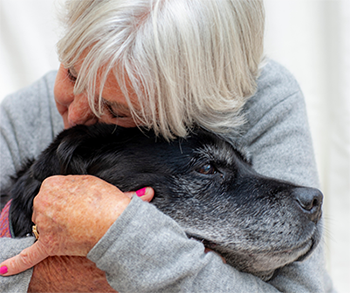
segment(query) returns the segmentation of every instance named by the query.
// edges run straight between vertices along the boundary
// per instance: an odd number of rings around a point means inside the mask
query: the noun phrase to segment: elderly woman
[[[57,73],[51,72],[30,87],[6,98],[1,105],[1,189],[9,185],[9,176],[19,169],[25,158],[37,156],[60,130],[77,124],[110,123],[126,127],[142,126],[154,129],[156,133],[170,140],[175,137],[185,137],[193,126],[197,125],[238,142],[252,154],[254,168],[263,174],[295,182],[302,185],[317,186],[318,182],[303,98],[297,83],[286,70],[274,62],[267,60],[262,67],[263,49],[264,13],[261,0],[102,0],[67,1],[66,35],[58,42],[58,53],[62,64]],[[40,237],[35,243],[32,236],[20,239],[1,238],[0,263],[0,284],[4,291],[19,292],[34,290],[29,284],[38,284],[44,274],[43,260],[49,256],[85,256],[106,273],[108,283],[116,291],[127,292],[332,292],[332,286],[325,271],[321,245],[307,261],[293,263],[281,269],[271,281],[265,282],[252,275],[240,272],[225,263],[213,252],[205,253],[202,243],[188,239],[178,225],[147,202],[153,197],[153,189],[147,188],[136,192],[141,198],[124,193],[100,179],[90,176],[57,176],[46,179],[34,202],[33,221],[37,226]],[[79,275],[79,264],[72,262],[76,273],[74,291],[84,291],[83,283],[91,282],[85,274]],[[60,291],[73,280],[65,275],[61,282]]]

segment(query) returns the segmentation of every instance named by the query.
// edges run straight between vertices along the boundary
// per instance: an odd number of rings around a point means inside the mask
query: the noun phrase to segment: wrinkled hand
[[[28,293],[31,292],[61,292],[111,292],[116,293],[116,291],[111,287],[107,281],[106,276],[104,271],[98,269],[94,263],[85,257],[73,256],[49,256],[41,262],[34,266],[32,277],[28,287]]]
[[[19,273],[34,266],[49,256],[69,255],[74,256],[86,256],[93,247],[102,237],[125,209],[130,202],[132,193],[124,193],[114,186],[96,177],[88,175],[71,175],[67,176],[55,176],[47,178],[42,184],[40,191],[34,200],[32,221],[36,224],[40,236],[38,240],[30,247],[24,250],[18,255],[3,262],[0,267],[7,267],[7,272],[2,276],[7,276]],[[154,193],[153,189],[147,188],[146,194],[142,199],[150,201]]]

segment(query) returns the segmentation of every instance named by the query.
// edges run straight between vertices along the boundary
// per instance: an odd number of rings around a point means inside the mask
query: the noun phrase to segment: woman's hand
[[[97,268],[95,264],[85,257],[73,256],[50,256],[34,266],[33,274],[28,287],[28,292],[33,292],[37,293],[42,292],[98,292],[110,292],[117,293],[109,284],[106,278],[105,272]]]
[[[6,267],[8,272],[2,276],[7,276],[19,273],[32,267],[47,257],[57,255],[63,255],[86,256],[93,246],[97,243],[126,208],[131,199],[132,192],[124,193],[114,186],[96,177],[88,175],[71,175],[67,176],[55,176],[47,178],[42,184],[40,191],[34,200],[32,221],[37,225],[37,229],[39,233],[39,239],[30,247],[24,250],[18,255],[3,262],[0,266],[1,268]],[[155,193],[152,188],[146,188],[144,192],[143,200],[150,201]]]

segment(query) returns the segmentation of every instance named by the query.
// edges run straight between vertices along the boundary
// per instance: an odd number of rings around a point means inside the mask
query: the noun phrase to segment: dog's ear
[[[79,145],[78,141],[75,142],[77,143],[73,143],[69,138],[65,138],[59,145],[56,151],[56,154],[59,162],[60,170],[60,174],[64,175],[68,174],[70,168],[69,167],[72,160],[74,154]]]
[[[73,156],[78,148],[82,145],[86,144],[86,140],[88,139],[87,128],[79,125],[79,126],[69,129],[65,130],[59,134],[46,150],[44,151],[34,163],[32,169],[33,173],[33,177],[42,182],[46,178],[55,175],[64,175],[71,174],[80,172],[84,174],[84,170],[83,165],[74,172],[74,168],[70,168],[72,164],[72,160],[79,160],[79,157],[75,158]],[[80,164],[74,164],[76,168]]]
[[[87,162],[85,157],[89,157],[89,153],[93,151],[93,147],[89,141],[92,139],[90,138],[86,131],[72,131],[67,133],[67,135],[63,137],[56,150],[56,155],[59,163],[60,173],[61,175],[74,174],[86,174],[86,168]]]
[[[114,125],[102,124],[96,124],[91,126],[81,125],[75,126],[60,133],[52,143],[41,155],[35,164],[37,165],[35,169],[36,171],[38,180],[43,180],[46,178],[40,178],[41,174],[45,174],[46,176],[76,174],[86,174],[95,153],[99,151],[100,149],[114,141],[120,141],[121,144],[125,143],[138,133],[140,133],[140,131],[134,128],[128,129]]]
[[[92,159],[94,158],[94,154],[97,152],[103,147],[116,140],[119,135],[115,125],[101,124],[97,124],[89,126],[83,125],[78,125],[61,133],[61,134],[58,138],[59,143],[56,147],[56,156],[59,162],[60,174],[64,175],[71,174],[87,174],[87,171]]]

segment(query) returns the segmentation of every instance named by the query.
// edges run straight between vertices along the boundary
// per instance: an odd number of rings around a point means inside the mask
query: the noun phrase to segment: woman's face
[[[136,124],[132,117],[127,103],[123,95],[113,74],[110,73],[107,78],[102,94],[103,100],[104,114],[99,118],[94,115],[89,106],[86,92],[76,95],[73,92],[76,79],[80,66],[78,66],[67,69],[61,64],[55,81],[54,92],[55,100],[57,108],[63,119],[65,128],[69,128],[75,125],[80,124],[90,125],[99,122],[115,124],[125,127],[135,127]],[[133,97],[132,91],[129,87],[130,96],[132,101],[136,101]],[[97,88],[96,97],[99,96],[98,86]],[[132,103],[137,109],[137,103]]]

